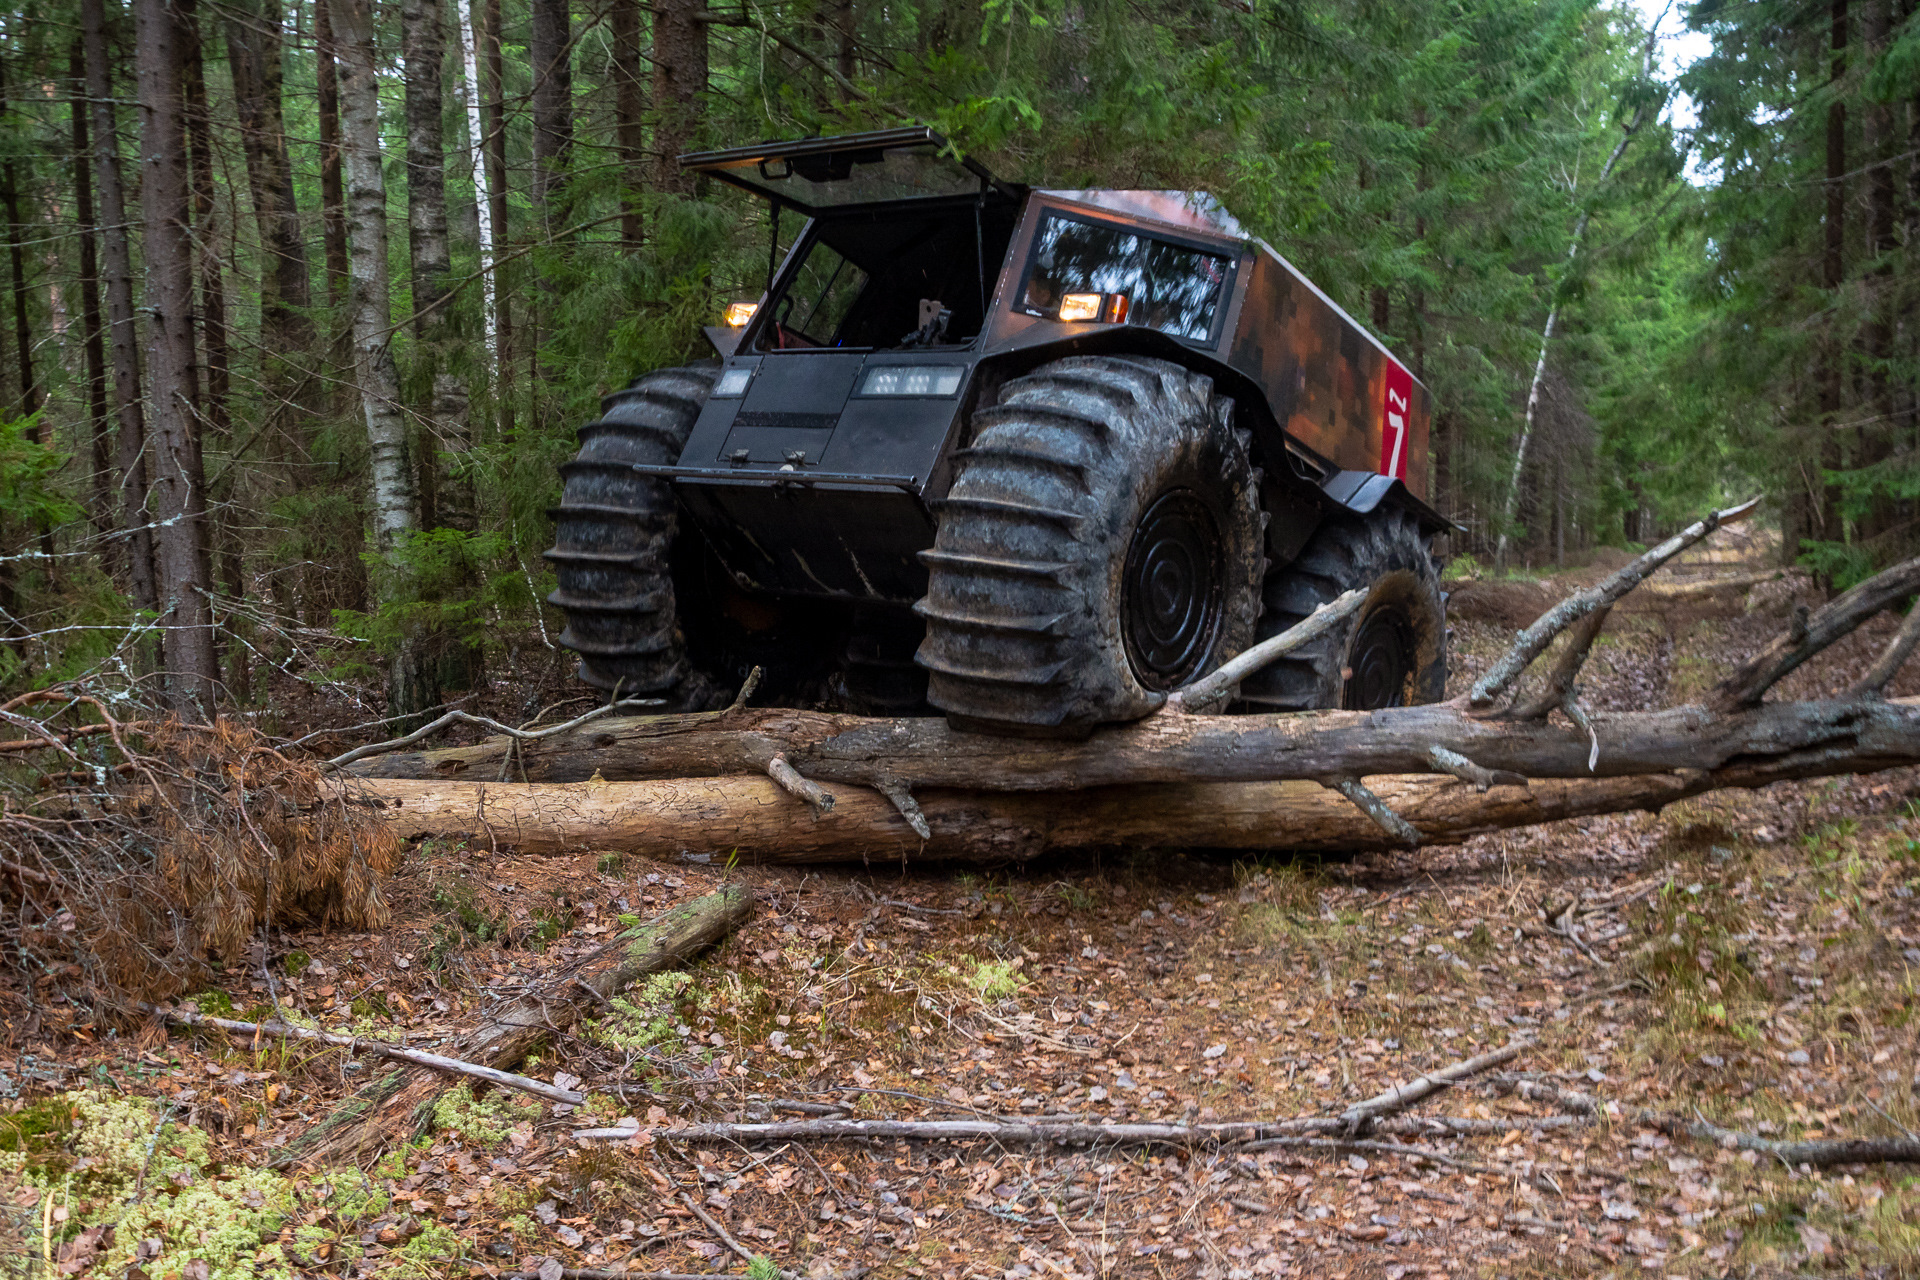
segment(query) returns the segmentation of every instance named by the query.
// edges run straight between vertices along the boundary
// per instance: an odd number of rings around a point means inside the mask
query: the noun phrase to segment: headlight
[[[964,373],[964,367],[951,365],[913,366],[905,365],[872,367],[867,373],[861,387],[861,394],[869,396],[910,397],[950,397],[958,392]]]
[[[728,305],[724,313],[724,322],[728,327],[743,327],[749,323],[757,309],[757,302],[736,301]]]
[[[1056,316],[1059,320],[1069,322],[1097,320],[1113,324],[1125,324],[1130,306],[1128,295],[1119,293],[1069,293],[1063,296]]]
[[[754,370],[750,367],[739,367],[726,370],[716,382],[711,395],[715,397],[738,397],[743,395],[751,380]]]

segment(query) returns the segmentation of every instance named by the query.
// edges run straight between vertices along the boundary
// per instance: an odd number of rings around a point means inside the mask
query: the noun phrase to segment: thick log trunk
[[[683,964],[742,925],[752,914],[753,900],[747,889],[730,887],[679,906],[560,971],[523,996],[492,1012],[479,1026],[459,1036],[445,1056],[500,1070],[511,1069],[551,1034],[570,1028],[584,1009],[595,1009],[639,979]],[[333,1111],[330,1117],[289,1143],[272,1162],[277,1168],[305,1162],[347,1164],[411,1136],[449,1081],[432,1067],[414,1066],[386,1073]]]
[[[631,850],[798,864],[868,860],[1022,861],[1049,849],[1131,845],[1326,851],[1384,849],[1399,844],[1339,793],[1308,781],[1107,787],[1067,794],[929,790],[914,797],[932,835],[924,841],[887,799],[864,787],[828,787],[837,803],[821,814],[765,777],[735,776],[620,783],[523,784],[364,779],[343,783],[362,803],[377,804],[397,836],[469,838],[532,853]],[[1528,787],[1497,787],[1483,794],[1471,784],[1432,774],[1369,779],[1370,789],[1418,830],[1424,843],[1456,843],[1489,831],[1607,813],[1654,809],[1718,788],[1759,786],[1803,776],[1854,770],[1806,758],[1606,779],[1537,781]]]
[[[689,778],[762,772],[776,752],[814,781],[1035,792],[1156,783],[1244,782],[1372,776],[1430,771],[1429,749],[1438,744],[1484,767],[1538,779],[1612,777],[1686,769],[1717,770],[1739,763],[1845,759],[1837,773],[1920,763],[1920,699],[1776,702],[1718,716],[1696,706],[1592,717],[1599,750],[1596,768],[1588,769],[1594,739],[1578,728],[1553,722],[1477,718],[1450,704],[1373,711],[1251,716],[1156,716],[1136,724],[1106,728],[1079,742],[1031,740],[957,732],[938,719],[883,720],[791,710],[602,719],[571,733],[521,745],[508,777],[531,782]],[[505,761],[505,744],[492,740],[476,746],[378,757],[355,768],[360,775],[399,778],[497,778]]]

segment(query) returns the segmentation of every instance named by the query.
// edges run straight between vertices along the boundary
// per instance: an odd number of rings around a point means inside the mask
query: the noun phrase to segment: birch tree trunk
[[[119,499],[126,531],[129,593],[136,608],[151,614],[159,608],[152,532],[148,510],[148,465],[137,331],[135,325],[127,210],[119,166],[111,66],[104,0],[81,0],[84,56],[91,123],[92,164],[101,204],[103,266],[105,274],[113,388],[118,425],[115,453]]]
[[[213,630],[210,571],[206,548],[206,499],[199,426],[189,390],[194,351],[192,249],[189,227],[181,46],[177,8],[166,0],[135,0],[137,94],[143,110],[141,195],[147,282],[143,301],[149,317],[148,361],[150,382],[152,483],[156,557],[163,617],[162,650],[169,701],[180,713],[206,719],[214,712],[219,676]]]
[[[475,35],[474,5],[478,0],[453,0],[458,16],[464,77],[462,95],[469,136],[468,161],[475,193],[478,248],[481,269],[482,317],[485,344],[496,378],[502,365],[496,304],[493,195],[485,160],[486,131],[482,119],[480,80]]]
[[[392,335],[385,189],[380,146],[380,107],[374,44],[373,0],[340,0],[331,16],[341,74],[342,160],[345,182],[350,279],[348,299],[355,372],[369,447],[370,501],[375,547],[383,563],[374,577],[375,607],[387,608],[410,603],[416,585],[405,561],[408,540],[417,530],[417,499],[407,450],[407,425],[390,341]],[[399,642],[389,678],[390,709],[402,715],[417,709],[422,680],[421,655],[417,637],[409,632]]]

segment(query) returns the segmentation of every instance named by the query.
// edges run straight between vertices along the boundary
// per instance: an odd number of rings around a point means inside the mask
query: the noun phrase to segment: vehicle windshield
[[[817,220],[798,263],[783,281],[758,334],[757,350],[812,349],[885,349],[963,345],[980,334],[992,273],[1006,254],[1018,208],[1012,201],[992,200],[977,215],[973,206],[896,213],[879,219],[857,216]]]
[[[1054,318],[1091,319],[1062,307],[1068,295],[1101,295],[1097,315],[1112,322],[1143,326],[1189,341],[1206,341],[1212,336],[1230,265],[1228,257],[1167,241],[1124,228],[1056,213],[1048,215],[1037,236],[1021,304],[1023,311]]]

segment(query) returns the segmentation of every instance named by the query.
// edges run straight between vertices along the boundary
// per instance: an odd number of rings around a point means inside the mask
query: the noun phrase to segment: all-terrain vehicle
[[[709,329],[720,361],[650,373],[605,400],[565,475],[552,561],[581,677],[600,689],[697,708],[726,697],[754,665],[766,671],[762,696],[779,704],[843,704],[873,715],[942,711],[958,727],[1021,733],[1074,733],[1147,714],[1171,692],[1353,587],[1370,593],[1352,621],[1243,682],[1236,709],[1377,708],[1438,698],[1445,679],[1445,620],[1430,540],[1447,522],[1423,501],[1430,396],[1386,348],[1205,193],[1033,189],[1001,182],[928,129],[910,128],[687,155],[682,165],[773,201],[774,246],[785,209],[808,219],[758,304],[729,307],[730,328]]]

